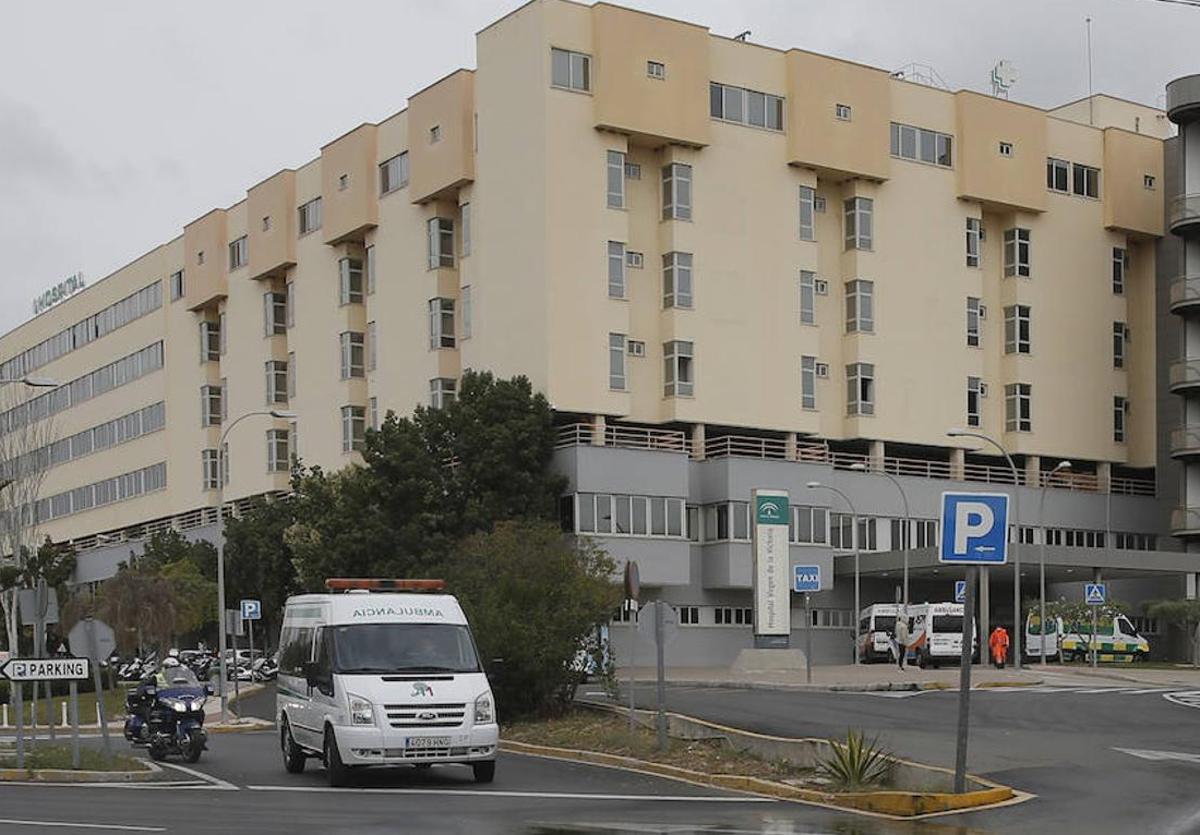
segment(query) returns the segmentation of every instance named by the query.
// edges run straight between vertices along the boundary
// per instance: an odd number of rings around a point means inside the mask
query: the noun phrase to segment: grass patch
[[[49,705],[44,697],[38,701],[37,721],[38,727],[45,727],[48,723],[48,717],[53,714],[55,726],[62,727],[62,704],[68,703],[68,723],[70,719],[69,696],[55,696]],[[106,718],[109,722],[123,720],[125,713],[125,702],[126,688],[120,686],[115,690],[104,691]],[[84,725],[97,725],[96,710],[96,693],[89,692],[78,694],[79,722]],[[27,685],[24,692],[24,706],[26,727],[30,726],[34,713],[33,705],[31,699],[32,689]],[[16,723],[15,708],[10,702],[9,709],[9,724],[14,727]]]
[[[635,726],[633,732],[629,730],[627,717],[585,710],[577,710],[557,718],[513,724],[502,729],[502,737],[511,741],[562,748],[602,752],[714,774],[733,774],[785,781],[794,784],[813,781],[814,771],[782,761],[773,761],[732,749],[724,739],[689,740],[669,738],[667,751],[659,752],[655,730]]]
[[[125,754],[115,753],[107,757],[102,750],[88,746],[80,746],[81,770],[90,771],[122,772],[127,771],[146,771],[146,766],[136,759]],[[46,770],[72,770],[72,753],[69,745],[49,745],[42,743],[35,748],[25,752],[25,767],[27,771]],[[0,767],[15,768],[15,753],[6,753],[0,760]]]

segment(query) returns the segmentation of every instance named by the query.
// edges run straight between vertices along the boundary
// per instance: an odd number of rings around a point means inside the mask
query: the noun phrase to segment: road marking
[[[1162,697],[1173,703],[1186,707],[1200,709],[1200,690],[1195,690],[1191,691],[1177,691],[1164,694]]]
[[[238,786],[208,774],[177,764],[163,762],[159,765],[177,770],[212,784],[213,787],[225,790],[239,790]]]
[[[1160,761],[1169,760],[1191,762],[1200,764],[1200,753],[1194,753],[1121,748],[1117,747],[1113,749],[1142,759],[1153,761]]]
[[[441,795],[547,799],[565,799],[619,801],[687,802],[728,803],[777,803],[773,798],[746,796],[674,795],[612,794],[471,789],[357,788],[340,788],[320,786],[246,785],[246,789],[253,791],[331,793],[359,793],[409,795]]]
[[[152,827],[132,825],[101,824],[76,822],[7,819],[0,819],[0,826],[11,825],[52,828],[64,828],[138,832],[166,832],[165,827]]]

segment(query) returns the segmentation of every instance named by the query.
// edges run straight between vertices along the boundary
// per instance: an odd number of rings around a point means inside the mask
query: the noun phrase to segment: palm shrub
[[[879,745],[878,736],[867,740],[862,732],[848,730],[845,742],[830,739],[831,753],[819,759],[816,768],[817,774],[830,780],[840,788],[853,790],[884,784],[890,777],[894,763],[894,757]]]

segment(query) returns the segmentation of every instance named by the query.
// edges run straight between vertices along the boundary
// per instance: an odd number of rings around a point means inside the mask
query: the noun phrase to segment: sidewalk
[[[957,666],[923,670],[913,666],[900,670],[893,664],[868,665],[814,665],[812,672],[812,684],[807,683],[805,669],[746,673],[736,673],[728,667],[666,667],[666,681],[679,685],[740,689],[818,690],[825,691],[909,691],[927,689],[958,689],[960,671]],[[1032,686],[1042,683],[1043,675],[1037,670],[1029,669],[1019,672],[1009,668],[1001,670],[976,665],[972,670],[972,687]],[[656,681],[656,670],[650,667],[634,667],[634,680],[640,683]],[[629,667],[617,670],[618,683],[629,681]]]

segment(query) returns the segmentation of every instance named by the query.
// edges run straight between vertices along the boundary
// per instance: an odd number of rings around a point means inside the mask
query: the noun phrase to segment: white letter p
[[[977,538],[987,534],[992,528],[994,524],[994,515],[992,509],[986,504],[981,502],[959,501],[955,507],[955,533],[954,554],[959,555],[966,555],[968,538]]]

